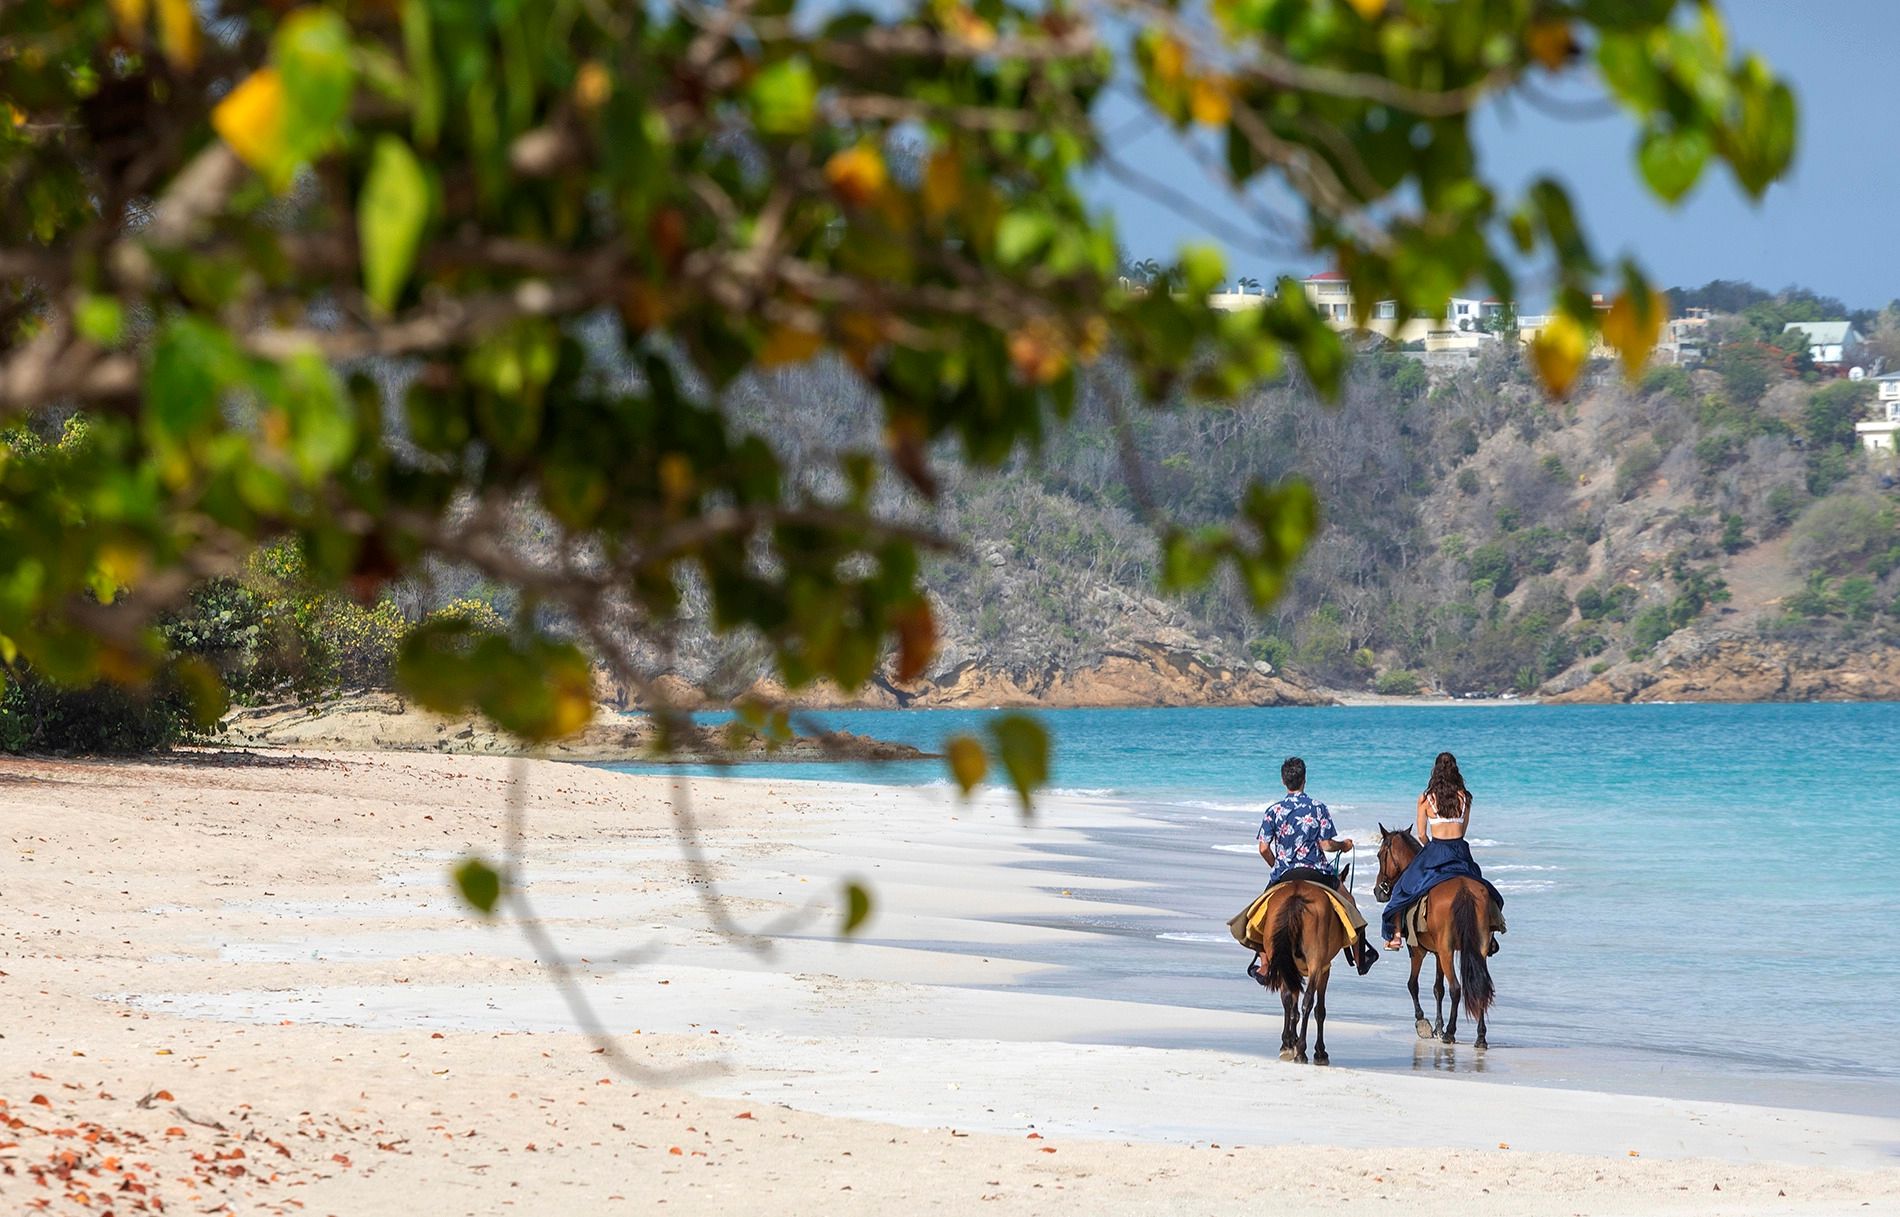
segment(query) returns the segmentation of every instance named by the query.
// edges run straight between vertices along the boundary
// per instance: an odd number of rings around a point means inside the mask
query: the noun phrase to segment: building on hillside
[[[1870,378],[1876,386],[1875,418],[1856,423],[1856,433],[1863,447],[1869,452],[1893,455],[1897,451],[1896,434],[1900,432],[1900,371]]]
[[[1805,336],[1808,344],[1808,352],[1817,368],[1839,372],[1858,361],[1863,340],[1848,320],[1815,322],[1789,322],[1784,327],[1784,333],[1799,332]]]
[[[1395,300],[1375,301],[1363,326],[1357,321],[1355,297],[1350,279],[1339,271],[1322,271],[1302,279],[1300,284],[1319,315],[1337,330],[1367,330],[1400,346],[1421,342],[1428,349],[1467,349],[1489,340],[1481,322],[1501,316],[1507,309],[1501,301],[1455,298],[1449,301],[1443,319],[1413,318],[1400,325]]]
[[[1712,314],[1707,308],[1693,307],[1687,309],[1684,316],[1668,320],[1656,348],[1655,357],[1658,362],[1685,365],[1699,364],[1706,358],[1708,325]]]

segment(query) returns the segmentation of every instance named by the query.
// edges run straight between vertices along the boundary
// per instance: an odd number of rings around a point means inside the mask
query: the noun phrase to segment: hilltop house
[[[1817,368],[1838,371],[1855,362],[1859,357],[1863,340],[1848,320],[1818,322],[1789,322],[1784,327],[1784,333],[1799,332],[1807,339],[1808,352]]]
[[[1506,310],[1502,301],[1452,297],[1441,320],[1415,318],[1399,325],[1395,300],[1375,301],[1362,328],[1356,317],[1356,303],[1351,281],[1339,271],[1322,271],[1306,277],[1300,284],[1318,313],[1338,330],[1363,328],[1399,345],[1420,341],[1428,349],[1455,349],[1462,346],[1475,346],[1484,339],[1481,322],[1501,315]]]
[[[1896,452],[1896,433],[1900,433],[1900,371],[1870,378],[1877,388],[1874,418],[1856,423],[1856,434],[1866,451],[1891,455]]]

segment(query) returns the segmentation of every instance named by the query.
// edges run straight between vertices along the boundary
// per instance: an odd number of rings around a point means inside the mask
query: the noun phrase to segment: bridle
[[[1403,867],[1394,868],[1394,872],[1391,877],[1387,878],[1387,854],[1394,839],[1403,839],[1405,833],[1387,831],[1381,828],[1381,841],[1379,853],[1379,869],[1375,881],[1373,892],[1375,899],[1382,903],[1388,900],[1398,874],[1403,872]]]

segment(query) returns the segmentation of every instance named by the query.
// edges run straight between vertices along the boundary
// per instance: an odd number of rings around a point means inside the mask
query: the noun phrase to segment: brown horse
[[[1263,983],[1283,997],[1284,1020],[1280,1059],[1308,1063],[1307,1032],[1310,1019],[1318,1017],[1312,1062],[1323,1066],[1330,1061],[1324,1043],[1325,997],[1332,961],[1347,945],[1344,929],[1327,896],[1314,884],[1298,879],[1286,885],[1288,890],[1276,898],[1271,931],[1265,936],[1260,973]],[[1299,1006],[1304,986],[1304,1005]]]
[[[1475,1047],[1486,1048],[1486,1014],[1495,994],[1486,956],[1491,938],[1491,894],[1480,881],[1460,877],[1436,885],[1424,897],[1425,928],[1419,940],[1407,940],[1412,965],[1408,985],[1414,1004],[1416,1032],[1422,1040],[1440,1034],[1444,1043],[1455,1043],[1460,1000],[1477,1022]],[[1388,899],[1394,883],[1421,851],[1421,844],[1410,830],[1391,832],[1380,825],[1379,869],[1373,893],[1380,902]],[[1423,960],[1428,952],[1435,958],[1436,974],[1433,990],[1437,1001],[1437,1021],[1427,1022],[1419,998],[1419,976]],[[1448,976],[1450,980],[1451,1006],[1449,1022],[1445,1020],[1444,1000]],[[1453,950],[1458,954],[1459,970],[1453,971]]]

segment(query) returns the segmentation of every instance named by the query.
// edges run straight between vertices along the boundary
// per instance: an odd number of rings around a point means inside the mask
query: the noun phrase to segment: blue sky
[[[1486,174],[1512,192],[1539,174],[1552,173],[1569,186],[1602,257],[1633,253],[1659,285],[1698,285],[1714,278],[1745,279],[1772,289],[1797,283],[1843,299],[1852,307],[1879,307],[1900,296],[1900,89],[1900,0],[1725,0],[1734,45],[1759,50],[1798,93],[1801,137],[1794,170],[1756,205],[1747,201],[1725,169],[1711,170],[1679,207],[1668,209],[1642,188],[1632,160],[1634,128],[1626,118],[1554,119],[1518,104],[1508,117],[1494,107],[1480,124]],[[1183,241],[1211,239],[1208,228],[1113,181],[1093,184],[1091,195],[1116,214],[1123,246],[1134,256],[1168,260]],[[1239,210],[1223,201],[1194,160],[1162,136],[1148,135],[1124,146],[1123,157],[1244,226]],[[1318,263],[1297,256],[1276,258],[1230,249],[1230,272],[1266,280],[1281,272],[1317,269]]]

